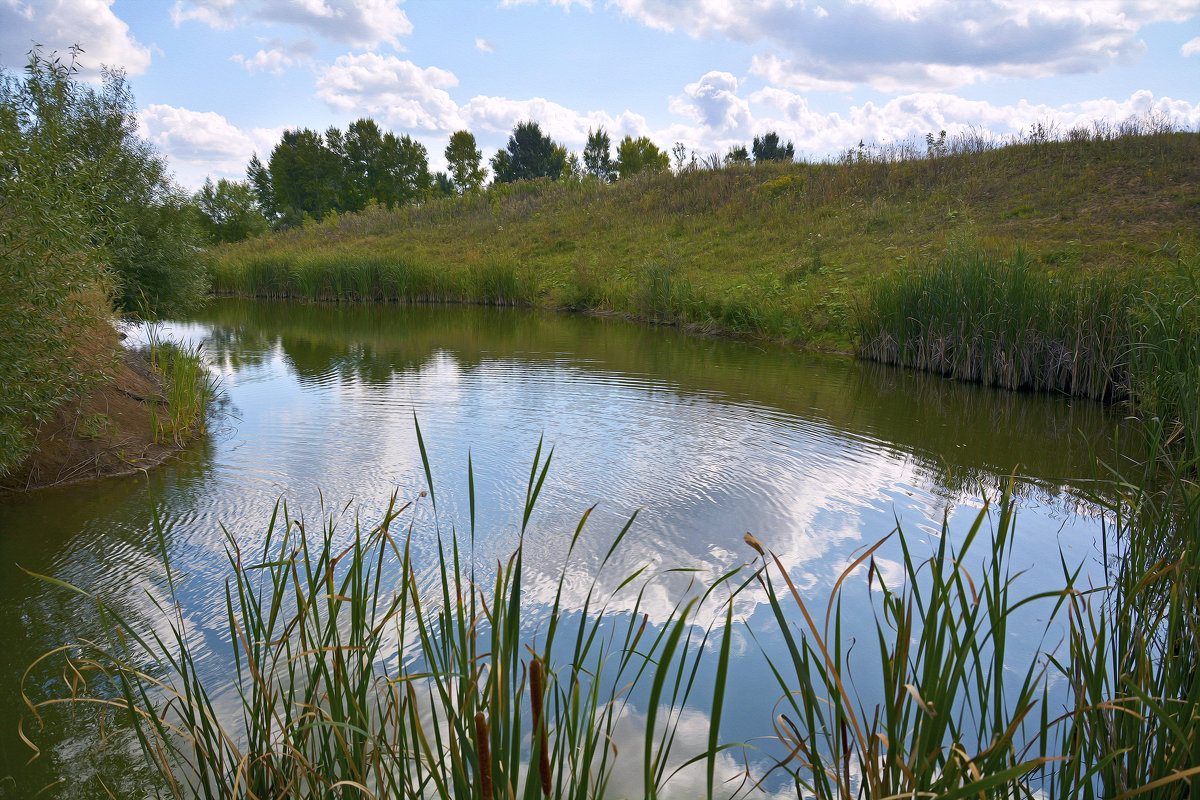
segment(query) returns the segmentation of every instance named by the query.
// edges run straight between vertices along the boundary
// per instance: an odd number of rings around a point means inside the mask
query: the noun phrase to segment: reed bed
[[[1025,592],[1011,566],[1017,517],[1009,492],[984,505],[964,536],[945,527],[923,557],[900,529],[858,554],[837,580],[823,615],[793,583],[788,570],[756,537],[746,536],[758,559],[712,581],[706,591],[681,599],[663,623],[646,624],[642,570],[626,578],[617,589],[637,592],[631,609],[612,611],[594,576],[581,609],[562,607],[566,567],[536,637],[524,636],[522,549],[484,578],[473,559],[475,497],[469,465],[470,536],[437,540],[435,564],[420,564],[414,554],[416,503],[438,504],[420,435],[429,494],[402,506],[394,496],[379,524],[341,533],[330,516],[317,531],[278,505],[261,551],[248,554],[229,536],[225,609],[236,675],[231,688],[205,683],[199,632],[189,629],[176,598],[184,578],[172,569],[160,529],[168,593],[159,610],[171,624],[145,632],[102,598],[94,598],[108,627],[108,639],[65,646],[43,657],[45,665],[65,657],[71,696],[39,698],[35,663],[23,688],[31,711],[21,735],[36,736],[34,721],[56,705],[90,703],[123,715],[167,796],[193,798],[342,797],[596,798],[609,796],[614,770],[641,772],[641,797],[660,797],[680,768],[704,767],[706,795],[753,797],[784,775],[799,797],[1064,798],[1194,797],[1200,786],[1200,695],[1194,655],[1200,645],[1200,492],[1180,474],[1138,476],[1137,485],[1102,474],[1114,540],[1109,586],[1086,586],[1064,561],[1062,585]],[[784,646],[762,651],[779,697],[773,722],[762,720],[783,753],[765,766],[747,750],[741,783],[717,784],[717,757],[734,746],[721,738],[722,709],[732,672],[733,606],[714,599],[749,591],[764,594],[774,622],[750,635],[779,637]],[[674,752],[680,714],[691,703],[710,711],[707,746],[698,752]],[[635,694],[647,698],[646,733],[639,753],[617,753],[615,733]],[[539,450],[531,467],[521,530],[531,519],[552,458]],[[903,555],[903,578],[889,585],[874,558],[893,536]],[[859,618],[873,612],[876,635],[855,641],[844,633],[849,614]],[[717,660],[712,684],[696,681],[705,658]],[[610,545],[604,563],[616,552],[635,521],[632,517]],[[587,524],[586,513],[570,537],[573,551]],[[1031,606],[1042,621],[1034,630],[1026,623]],[[713,626],[696,625],[705,604]],[[1146,470],[1171,469],[1151,460]]]
[[[160,442],[169,439],[180,446],[187,441],[207,435],[207,412],[209,404],[218,394],[217,379],[209,370],[200,344],[190,347],[161,338],[156,326],[148,326],[147,331],[148,341],[147,352],[151,368],[162,377],[165,410],[154,404],[150,405],[151,417],[155,439]]]
[[[931,269],[900,272],[880,281],[859,316],[860,354],[870,359],[939,373],[953,378],[1009,388],[1049,391],[1098,399],[1119,399],[1129,396],[1130,311],[1134,298],[1132,286],[1103,276],[1065,284],[1035,273],[1020,249],[1007,261],[976,252],[945,258]]]
[[[1132,276],[1107,273],[1065,278],[1034,267],[1021,249],[1007,260],[972,249],[946,257],[931,268],[900,271],[880,279],[857,311],[859,354],[866,358],[1005,388],[1053,392],[1110,401],[1131,401],[1142,417],[1160,419],[1184,462],[1196,464],[1200,456],[1200,267],[1200,255],[1178,256],[1170,273]]]

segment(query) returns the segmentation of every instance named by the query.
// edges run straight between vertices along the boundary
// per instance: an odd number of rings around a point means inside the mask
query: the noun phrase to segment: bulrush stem
[[[531,696],[533,723],[538,743],[538,772],[543,793],[547,796],[551,796],[551,776],[546,728],[543,717],[544,681],[541,660],[534,658],[530,666]]]

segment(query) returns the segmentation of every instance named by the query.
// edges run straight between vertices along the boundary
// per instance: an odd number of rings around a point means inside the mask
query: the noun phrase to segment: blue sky
[[[0,0],[0,65],[19,69],[33,40],[52,50],[80,44],[85,76],[95,77],[101,63],[124,68],[134,91],[144,133],[167,157],[181,184],[194,189],[208,176],[241,178],[251,153],[267,156],[284,128],[341,126],[365,115],[426,145],[433,169],[444,167],[443,151],[453,130],[471,129],[488,158],[504,144],[514,124],[530,117],[570,150],[581,151],[589,129],[603,125],[613,138],[647,135],[665,150],[678,141],[700,156],[722,152],[770,129],[793,141],[799,156],[821,159],[865,142],[921,141],[927,132],[982,130],[998,137],[1013,136],[1041,121],[1064,129],[1101,119],[1116,123],[1132,115],[1162,113],[1190,130],[1200,129],[1200,0],[591,0],[441,0]]]

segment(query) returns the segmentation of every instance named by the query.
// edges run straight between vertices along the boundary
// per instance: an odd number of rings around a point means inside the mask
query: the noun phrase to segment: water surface
[[[26,575],[18,565],[115,599],[148,626],[163,624],[152,603],[165,597],[156,515],[173,565],[188,576],[181,593],[186,620],[212,644],[206,662],[216,684],[227,683],[221,631],[227,534],[251,550],[260,543],[277,500],[311,520],[332,514],[349,533],[355,515],[378,520],[393,493],[409,501],[426,488],[414,422],[418,419],[434,474],[437,513],[426,498],[416,505],[417,553],[433,565],[434,529],[466,535],[468,454],[479,504],[473,559],[482,566],[507,557],[518,542],[528,474],[539,442],[555,453],[542,497],[526,537],[527,603],[546,602],[564,565],[567,540],[584,511],[596,506],[569,569],[583,588],[616,533],[635,510],[638,518],[607,573],[614,581],[649,563],[654,571],[685,567],[713,576],[752,559],[742,536],[748,531],[781,556],[800,589],[818,605],[855,553],[902,524],[916,553],[932,553],[945,515],[959,532],[1012,475],[1020,500],[1013,566],[1031,588],[1061,584],[1061,559],[1084,566],[1083,578],[1101,581],[1099,520],[1084,498],[1094,453],[1111,462],[1117,416],[1090,402],[990,390],[830,356],[768,345],[704,338],[612,320],[514,310],[400,306],[346,307],[221,301],[185,320],[165,324],[165,334],[203,345],[224,392],[211,436],[167,466],[144,474],[0,500],[0,689],[0,797],[19,796],[58,780],[57,797],[94,796],[90,720],[60,721],[34,737],[46,750],[32,765],[13,729],[22,712],[17,681],[39,653],[96,631],[94,606],[85,598]],[[769,733],[772,697],[762,703],[736,703],[725,728],[734,739]],[[754,643],[741,631],[734,672],[743,685],[768,684],[756,648],[773,646],[769,635]],[[649,611],[662,619],[687,588],[692,572],[655,579]],[[747,592],[735,609],[756,630],[767,630],[759,596]],[[136,770],[107,767],[119,793],[136,796]],[[898,576],[899,549],[889,543],[878,562],[886,578]],[[39,670],[29,683],[50,689],[58,675]]]

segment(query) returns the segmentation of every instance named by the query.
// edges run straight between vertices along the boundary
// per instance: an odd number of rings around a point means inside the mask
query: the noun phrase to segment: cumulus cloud
[[[820,4],[780,0],[613,0],[612,5],[643,24],[661,30],[680,30],[696,38],[719,37],[768,48],[755,59],[752,71],[776,84],[799,90],[845,90],[861,84],[889,92],[951,88],[995,77],[1031,78],[1094,72],[1141,57],[1146,45],[1137,37],[1141,27],[1154,22],[1182,22],[1200,13],[1200,0],[1093,0],[1089,2],[1049,4],[1036,0],[824,0]]]
[[[229,59],[251,72],[262,71],[280,74],[287,68],[311,61],[317,50],[316,43],[308,39],[286,44],[276,39],[268,45],[269,49],[261,49],[254,55],[249,57],[237,53]]]
[[[317,82],[317,96],[336,111],[373,114],[394,126],[427,130],[453,130],[463,126],[456,104],[445,90],[458,84],[458,79],[452,72],[434,67],[421,68],[407,60],[371,53],[357,55],[343,55],[322,73]]]
[[[588,131],[602,127],[616,140],[628,135],[636,137],[649,133],[649,128],[644,117],[627,110],[615,116],[603,111],[581,112],[542,98],[512,100],[502,97],[477,96],[459,109],[465,124],[471,128],[495,133],[508,134],[518,122],[529,120],[537,121],[543,132],[552,138],[569,146],[581,146],[586,142]]]
[[[1099,99],[1059,106],[1021,102],[1016,104],[998,105],[979,100],[969,100],[950,93],[926,92],[904,94],[883,104],[867,103],[852,107],[843,113],[823,113],[812,111],[802,94],[771,87],[752,94],[751,103],[775,111],[754,120],[757,131],[772,129],[795,142],[797,148],[817,157],[836,154],[860,141],[883,144],[919,140],[927,133],[945,130],[950,134],[980,134],[1000,139],[1024,134],[1037,123],[1064,131],[1077,126],[1087,127],[1097,120],[1119,122],[1132,117],[1161,116],[1193,129],[1200,125],[1200,105],[1155,95],[1148,91],[1138,91],[1125,100]]]
[[[102,64],[122,68],[131,76],[145,72],[151,61],[151,50],[130,35],[129,25],[115,15],[111,8],[112,0],[51,0],[40,2],[23,2],[19,0],[0,0],[0,64],[11,67],[21,66],[34,41],[40,43],[49,51],[64,52],[73,45],[79,45],[84,50],[78,61],[84,77],[96,77]]]
[[[1181,48],[1181,54],[1186,57],[1200,55],[1200,37],[1196,37],[1185,43]]]
[[[198,188],[206,177],[244,179],[246,166],[252,154],[256,152],[263,156],[269,153],[281,136],[282,128],[256,128],[250,131],[243,131],[216,112],[200,112],[168,105],[152,104],[139,113],[141,133],[167,157],[180,182],[191,189]]]
[[[748,103],[737,95],[738,81],[730,72],[710,71],[698,81],[684,87],[688,102],[676,97],[672,100],[670,108],[673,112],[690,117],[706,127],[716,130],[738,131],[747,128],[751,120],[751,113]]]
[[[412,33],[412,25],[400,6],[404,0],[177,0],[172,12],[172,18],[177,26],[188,21],[197,21],[218,29],[226,29],[252,21],[296,26],[307,30],[320,37],[356,46],[373,47],[381,43],[398,46],[398,37]]]

